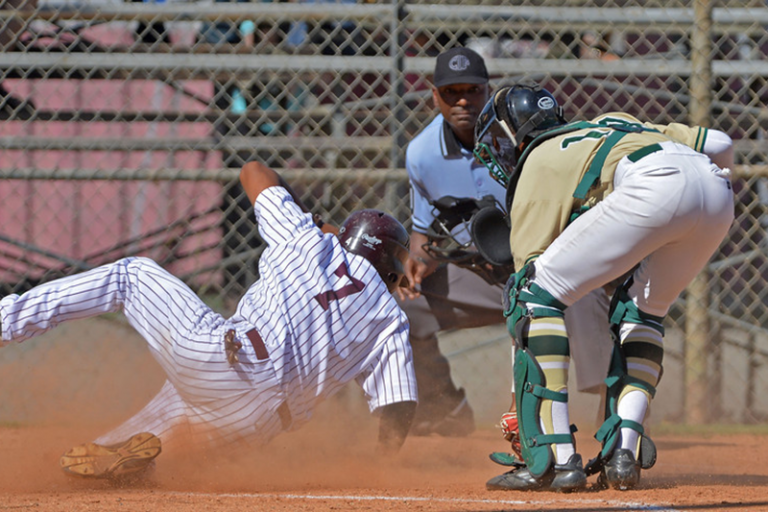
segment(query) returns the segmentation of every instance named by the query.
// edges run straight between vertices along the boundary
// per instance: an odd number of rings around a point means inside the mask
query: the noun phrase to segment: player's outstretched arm
[[[281,186],[281,179],[276,172],[259,162],[255,161],[248,161],[242,168],[240,174],[240,181],[251,203],[254,204],[258,196],[266,189],[272,186]]]
[[[261,163],[256,161],[248,161],[242,168],[240,174],[240,181],[251,203],[255,203],[256,199],[261,192],[267,188],[273,186],[281,186],[287,190],[297,205],[306,213],[310,213],[309,209],[304,205],[300,198],[282,177],[273,170]],[[326,224],[318,218],[314,220],[324,233],[329,233],[338,234],[338,228],[334,226]]]
[[[392,455],[398,452],[404,443],[411,426],[417,404],[413,401],[406,401],[387,405],[381,408],[378,444],[377,450],[380,455]]]

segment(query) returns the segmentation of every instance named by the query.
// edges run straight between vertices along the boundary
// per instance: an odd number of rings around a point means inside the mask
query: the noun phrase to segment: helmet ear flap
[[[385,279],[384,279],[390,291],[391,292],[395,290],[400,284],[404,276],[395,272],[390,272],[386,274]]]

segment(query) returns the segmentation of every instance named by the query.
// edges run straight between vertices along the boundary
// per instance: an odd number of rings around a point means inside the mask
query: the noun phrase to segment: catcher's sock
[[[646,416],[649,405],[649,395],[645,391],[628,385],[620,397],[617,406],[617,413],[623,419],[627,419],[642,424]],[[639,444],[639,439],[640,433],[631,428],[621,428],[620,448],[629,450],[637,457],[637,451]]]
[[[663,339],[661,333],[652,327],[642,324],[622,323],[620,329],[621,348],[626,360],[628,374],[656,388],[660,379],[664,348]]]
[[[570,426],[567,402],[552,402],[552,418],[554,429],[554,433],[561,434],[570,433]],[[560,464],[564,464],[568,462],[571,456],[575,454],[575,448],[573,444],[569,443],[554,444],[556,463]],[[561,390],[562,393],[566,393],[566,390]]]

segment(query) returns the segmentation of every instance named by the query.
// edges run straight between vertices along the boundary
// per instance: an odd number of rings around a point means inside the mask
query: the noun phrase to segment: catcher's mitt
[[[526,466],[522,454],[519,433],[519,427],[516,412],[507,412],[501,416],[500,426],[504,439],[510,442],[512,453],[494,452],[490,454],[491,460],[503,466],[520,467]]]
[[[519,432],[519,427],[516,412],[508,412],[503,414],[500,423],[503,437],[510,442],[512,450],[519,460],[523,460]]]

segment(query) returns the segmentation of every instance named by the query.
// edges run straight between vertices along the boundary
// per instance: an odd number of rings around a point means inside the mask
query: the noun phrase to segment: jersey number
[[[326,291],[316,295],[315,298],[323,309],[327,310],[331,301],[335,300],[339,300],[343,298],[360,292],[365,288],[365,284],[361,280],[357,279],[348,273],[346,263],[342,263],[333,273],[340,278],[346,276],[352,282],[339,289]]]
[[[610,128],[625,129],[621,131],[643,131],[643,125],[626,121],[622,119],[609,117],[606,117],[597,122],[597,124],[606,126],[606,128]],[[610,130],[601,131],[597,130],[592,130],[580,135],[564,138],[561,144],[561,149],[565,150],[571,144],[580,142],[587,139],[598,139],[606,137],[613,132]]]

